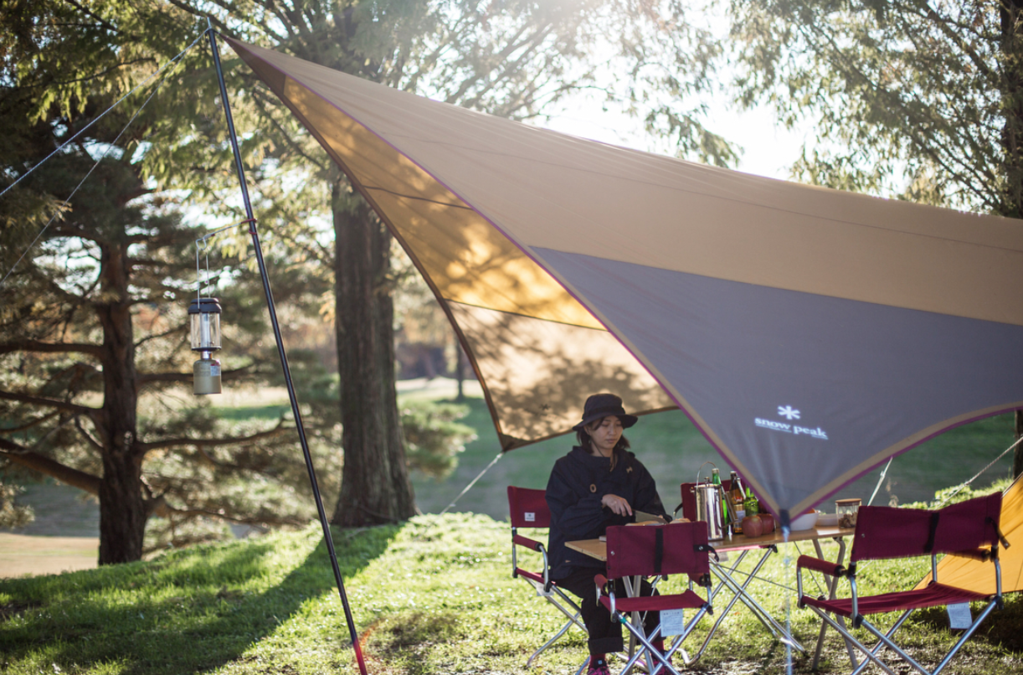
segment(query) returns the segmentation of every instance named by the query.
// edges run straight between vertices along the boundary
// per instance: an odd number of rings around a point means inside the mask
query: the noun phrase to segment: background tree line
[[[186,53],[157,90],[142,88],[110,113],[104,111],[200,35],[208,16],[221,32],[380,82],[500,115],[526,120],[579,87],[600,87],[612,101],[624,101],[694,157],[724,163],[734,158],[726,144],[699,126],[700,105],[687,95],[706,88],[716,46],[686,24],[682,7],[638,2],[373,2],[217,3],[46,0],[4,3],[0,113],[11,132],[3,138],[2,260],[5,279],[0,314],[0,452],[7,481],[19,470],[50,476],[100,497],[101,564],[140,558],[148,519],[155,515],[179,543],[215,535],[199,523],[296,524],[309,516],[312,504],[289,440],[289,418],[243,428],[210,411],[209,402],[190,400],[185,306],[194,291],[194,239],[206,229],[242,218],[214,77],[202,45]],[[450,411],[398,411],[394,383],[394,291],[404,275],[386,229],[309,138],[235,60],[228,58],[228,85],[247,169],[289,338],[299,335],[303,324],[326,317],[336,324],[339,378],[318,368],[318,360],[291,351],[315,438],[316,463],[338,496],[333,521],[343,526],[391,522],[414,514],[415,502],[408,476],[410,459],[426,471],[443,471],[467,430],[454,428]],[[225,381],[229,386],[274,384],[278,376],[243,236],[225,233],[211,256],[214,286],[225,306]],[[34,167],[73,137],[71,143],[33,172]],[[619,66],[611,75],[601,69],[610,60]],[[17,259],[43,231],[23,261]]]

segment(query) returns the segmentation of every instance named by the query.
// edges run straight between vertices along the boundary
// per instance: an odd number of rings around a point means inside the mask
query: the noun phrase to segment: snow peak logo
[[[828,440],[828,434],[819,427],[813,428],[791,423],[801,418],[801,412],[790,405],[777,407],[777,415],[787,421],[774,420],[762,418],[755,418],[756,426],[775,431],[797,435],[805,435],[822,440]]]

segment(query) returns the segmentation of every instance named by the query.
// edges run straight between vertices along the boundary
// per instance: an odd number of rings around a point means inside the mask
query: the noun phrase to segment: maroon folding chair
[[[581,622],[579,606],[549,578],[549,569],[546,548],[544,544],[519,534],[517,528],[550,528],[550,514],[545,498],[545,491],[509,486],[507,489],[512,529],[512,577],[522,578],[532,586],[537,594],[563,613],[568,619],[558,632],[530,656],[526,663],[527,667],[531,666],[536,657],[554,643],[574,625],[586,631],[585,625]],[[518,567],[517,552],[518,545],[539,553],[542,557],[542,569],[537,573]]]
[[[626,674],[645,654],[647,664],[656,671],[679,675],[669,660],[704,615],[712,611],[709,599],[710,573],[708,533],[706,522],[677,523],[658,526],[615,526],[607,528],[607,575],[595,576],[599,600],[610,612],[613,619],[623,624],[641,645],[622,670]],[[670,574],[688,574],[691,581],[689,589],[679,594],[616,598],[613,580],[640,576],[664,576]],[[652,645],[652,641],[664,636],[663,628],[669,612],[696,610],[691,619],[686,623],[670,648],[663,654]],[[650,611],[661,611],[661,622],[649,635],[645,633],[640,615]],[[708,598],[704,599],[691,589],[693,582],[708,588]],[[639,583],[631,586],[638,592]]]
[[[890,673],[894,671],[877,656],[886,646],[916,670],[926,675],[935,675],[941,671],[992,610],[1002,606],[1001,576],[998,555],[998,545],[1009,546],[999,529],[1002,494],[997,493],[984,497],[976,498],[935,511],[884,507],[863,507],[859,509],[849,568],[808,556],[801,556],[797,563],[797,584],[800,607],[808,607],[842,635],[849,644],[863,652],[866,658],[854,667],[853,674],[859,673],[871,662]],[[932,671],[928,671],[893,641],[893,636],[915,609],[974,602],[987,600],[987,604],[959,640]],[[857,565],[858,561],[924,556],[931,555],[933,581],[923,589],[894,592],[864,597],[857,595]],[[993,595],[986,595],[942,584],[937,581],[937,554],[962,556],[991,562],[996,591]],[[803,568],[850,580],[851,598],[830,600],[810,597],[803,593],[802,574]],[[863,627],[879,641],[869,649],[832,616],[851,618],[854,627]],[[894,611],[904,612],[886,634],[867,620],[866,616]]]

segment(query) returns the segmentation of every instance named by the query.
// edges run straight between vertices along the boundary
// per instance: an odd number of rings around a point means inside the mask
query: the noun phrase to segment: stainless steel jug
[[[726,526],[723,520],[722,505],[724,496],[722,486],[709,482],[701,483],[698,470],[696,484],[691,488],[695,495],[696,501],[696,520],[708,523],[708,536],[710,540],[719,540],[724,538],[726,531]],[[712,462],[705,462],[701,469],[707,464]]]

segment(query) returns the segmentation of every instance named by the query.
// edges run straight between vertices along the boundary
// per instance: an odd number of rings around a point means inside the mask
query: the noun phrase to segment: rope
[[[127,98],[144,86],[152,79],[156,77],[160,72],[171,65],[180,58],[204,37],[205,32],[191,44],[155,72],[141,82],[73,136],[43,159],[1,192],[0,198],[22,180],[55,155],[59,153],[92,126]]]
[[[943,505],[968,486],[1007,454],[1018,446],[1023,442],[1023,437],[1018,439],[998,456],[971,478],[958,486],[955,491],[949,494],[938,504],[933,508],[937,508]]]
[[[769,584],[788,591],[794,594],[797,593],[797,589],[759,575],[753,577],[754,581]],[[732,567],[727,567],[730,573],[741,575],[747,577],[753,576],[750,572],[745,571]]]
[[[477,475],[445,509],[441,511],[439,515],[444,515],[451,509],[460,498],[466,494],[487,471],[503,456],[503,452],[499,452],[489,464]]]
[[[875,498],[878,491],[894,458],[895,457],[891,457],[888,461],[885,467],[880,474],[878,481],[872,494],[869,500],[867,505],[870,506]]]
[[[0,199],[16,185],[55,155],[59,153],[88,129],[96,123],[133,93],[144,86],[161,72],[173,64],[203,38],[202,34],[192,44],[122,97],[68,140],[22,175],[0,193]],[[20,263],[40,239],[60,212],[58,208],[29,245],[6,273],[0,281],[0,289]],[[109,146],[114,146],[131,125],[157,92],[167,78],[165,76],[156,86],[153,91],[133,115]],[[110,154],[108,149],[94,164],[60,207],[66,206],[102,160]]]

